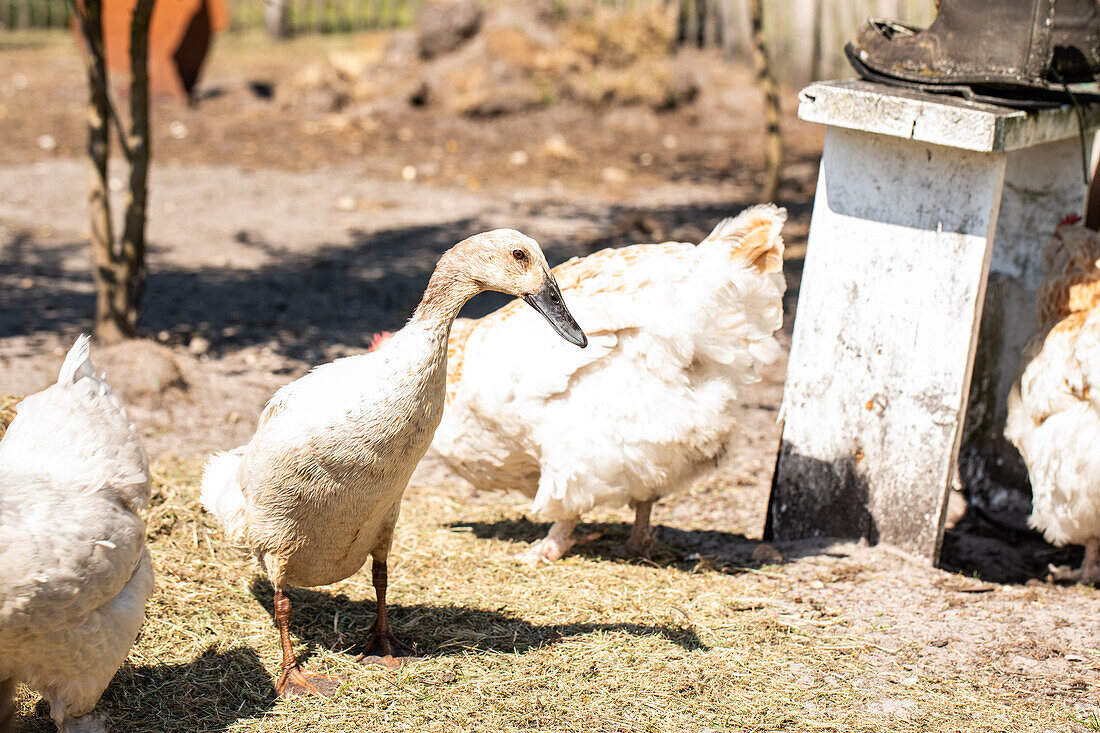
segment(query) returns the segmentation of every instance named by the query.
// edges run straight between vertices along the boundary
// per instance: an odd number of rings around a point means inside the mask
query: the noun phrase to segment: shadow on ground
[[[568,554],[596,560],[613,561],[678,569],[689,572],[699,569],[736,575],[764,564],[777,564],[809,555],[833,553],[826,549],[830,542],[827,538],[781,544],[783,559],[777,562],[754,559],[753,555],[762,542],[739,534],[713,530],[686,530],[663,526],[656,526],[656,538],[647,559],[628,554],[624,546],[632,531],[632,524],[627,522],[607,523],[587,523],[578,526],[578,533],[597,531],[603,532],[598,539],[575,546]],[[548,523],[536,523],[522,517],[486,522],[456,522],[449,526],[468,528],[478,539],[494,539],[516,543],[516,553],[522,551],[526,545],[542,539],[552,526]]]
[[[1070,546],[1059,548],[1047,543],[1040,533],[1011,526],[974,507],[970,507],[954,527],[945,532],[940,565],[943,569],[976,577],[988,582],[1013,584],[1046,579],[1049,574],[1049,565],[1068,565],[1076,569],[1081,563],[1083,551],[1080,547]]]
[[[818,556],[845,557],[829,547],[842,538],[818,538],[770,543],[784,558],[778,562],[753,556],[763,542],[739,534],[710,530],[684,530],[668,527],[657,527],[656,539],[649,558],[639,558],[629,555],[623,547],[633,528],[629,522],[613,523],[586,523],[578,527],[579,532],[601,531],[599,539],[573,547],[569,554],[596,560],[615,561],[677,568],[689,572],[698,569],[735,575],[769,564],[780,564],[805,557]],[[1015,584],[1047,579],[1049,565],[1080,566],[1082,551],[1079,547],[1057,548],[1044,541],[1039,533],[1010,527],[992,521],[982,512],[971,509],[945,535],[940,565],[942,569],[996,583]],[[455,522],[450,527],[466,527],[479,539],[493,539],[516,543],[516,552],[544,537],[551,525],[517,517],[488,522]]]
[[[440,254],[462,238],[494,226],[478,219],[458,219],[425,226],[397,228],[375,232],[349,231],[350,244],[322,244],[307,254],[289,252],[244,230],[235,234],[237,243],[265,252],[269,264],[253,267],[206,267],[190,269],[152,265],[149,272],[139,330],[151,334],[166,332],[171,342],[186,343],[196,333],[211,341],[215,353],[254,343],[270,344],[286,356],[311,361],[333,343],[365,348],[374,332],[399,328],[414,310]],[[94,305],[90,263],[86,243],[39,241],[33,233],[16,231],[0,249],[0,338],[44,331],[73,332],[90,328]],[[557,203],[533,206],[516,216],[518,228],[534,217],[577,218],[591,222],[593,233],[581,238],[545,239],[542,244],[552,265],[605,247],[660,240],[676,235],[701,237],[721,218],[740,211],[752,202],[732,201],[718,205],[649,208],[611,207],[589,210]],[[462,313],[477,318],[505,304],[510,298],[491,292],[475,298]],[[799,260],[792,271],[786,306],[792,311],[797,294]],[[791,216],[808,216],[809,204],[791,204]]]
[[[693,629],[668,624],[606,623],[593,622],[556,624],[535,624],[509,612],[504,607],[492,610],[450,605],[402,605],[391,601],[387,605],[390,621],[396,636],[425,656],[438,657],[467,652],[521,653],[555,644],[572,637],[603,632],[616,632],[639,636],[659,636],[689,651],[707,649]],[[345,594],[333,594],[320,590],[291,588],[286,591],[291,604],[290,631],[309,645],[318,645],[335,652],[357,655],[369,640],[377,609],[374,599],[349,599]],[[273,589],[267,580],[258,576],[252,581],[251,592],[269,614],[273,614]],[[307,651],[301,659],[308,658],[311,652]],[[272,636],[277,633],[272,622]]]
[[[189,663],[134,666],[126,665],[121,667],[95,709],[106,715],[107,730],[131,733],[161,733],[165,731],[210,732],[228,730],[237,720],[260,716],[272,708],[277,700],[270,675],[252,649],[240,647],[219,651],[212,647]],[[25,718],[17,729],[26,733],[54,733],[56,728],[50,719],[48,703],[41,700],[35,708],[35,718]]]

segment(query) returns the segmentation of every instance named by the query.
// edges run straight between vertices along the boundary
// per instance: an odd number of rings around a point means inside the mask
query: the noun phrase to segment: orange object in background
[[[149,48],[149,61],[150,89],[152,93],[170,95],[185,101],[191,101],[213,33],[227,30],[229,23],[229,13],[225,0],[156,0],[151,18]],[[137,0],[103,0],[103,27],[106,61],[109,69],[128,74],[131,19]]]

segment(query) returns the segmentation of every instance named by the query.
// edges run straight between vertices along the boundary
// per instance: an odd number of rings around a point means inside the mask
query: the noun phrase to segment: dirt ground
[[[596,108],[567,103],[490,119],[439,115],[435,110],[395,104],[352,118],[287,100],[278,88],[306,65],[380,42],[373,36],[294,41],[276,53],[255,38],[223,38],[206,73],[204,98],[193,108],[166,99],[155,102],[148,289],[140,330],[166,351],[121,351],[96,358],[110,379],[134,362],[155,364],[152,384],[117,386],[155,457],[191,467],[211,450],[230,448],[246,440],[268,395],[316,363],[364,349],[374,332],[398,328],[414,307],[439,252],[471,233],[499,226],[516,227],[539,240],[552,264],[608,246],[668,239],[696,241],[720,219],[756,202],[763,175],[762,116],[748,70],[712,55],[689,51],[680,61],[702,76],[698,99],[664,113],[637,107]],[[1046,563],[1077,561],[1075,552],[1050,548],[1032,535],[1011,535],[959,507],[944,545],[944,570],[927,568],[887,549],[846,542],[778,545],[778,556],[757,556],[778,434],[775,423],[785,367],[782,362],[744,396],[751,412],[729,468],[654,509],[661,544],[652,565],[677,573],[714,567],[735,580],[753,612],[806,633],[859,640],[860,673],[829,672],[790,661],[773,671],[790,689],[827,690],[839,684],[858,699],[865,730],[1100,730],[1100,591],[1046,581]],[[72,338],[91,325],[92,293],[87,238],[82,122],[85,96],[81,63],[68,37],[0,38],[0,304],[0,393],[24,394],[50,382]],[[504,543],[509,551],[545,529],[526,520],[519,500],[472,492],[429,455],[406,498],[414,506],[443,497],[470,510],[447,518],[470,526],[471,542]],[[786,334],[793,320],[822,132],[795,119],[796,97],[784,93],[786,169],[779,202],[789,210]],[[592,518],[611,530],[605,539],[577,552],[580,561],[616,566],[626,510]],[[930,708],[964,689],[996,713],[988,721],[937,718]],[[827,729],[835,701],[791,719],[761,721],[755,729]],[[465,315],[482,315],[504,301],[488,294],[472,301]],[[233,727],[223,720],[203,724],[211,731]]]

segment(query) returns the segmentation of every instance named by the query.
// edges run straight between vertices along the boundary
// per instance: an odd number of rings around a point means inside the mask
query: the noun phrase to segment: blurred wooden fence
[[[294,33],[329,33],[397,27],[410,24],[422,0],[287,0],[290,30]],[[70,0],[0,0],[0,29],[66,28],[70,9]],[[228,0],[231,17],[230,31],[264,29],[265,0]]]
[[[810,80],[852,75],[843,52],[843,47],[867,17],[886,17],[911,22],[921,27],[927,26],[935,16],[934,0],[762,0],[765,34],[777,77],[789,82],[803,83]],[[684,43],[725,48],[729,56],[748,57],[751,50],[751,22],[748,0],[678,0],[681,7],[681,39]]]
[[[924,26],[934,17],[934,0],[763,0],[765,32],[778,77],[792,83],[850,74],[841,48],[867,16],[898,18]],[[750,0],[557,0],[562,3],[598,3],[627,8],[651,2],[676,2],[681,8],[681,41],[687,44],[724,48],[730,56],[748,57],[751,44]],[[288,0],[290,33],[325,33],[398,27],[411,23],[422,0]],[[59,28],[66,26],[70,0],[0,0],[0,29]],[[266,0],[229,0],[232,31],[263,29]]]
[[[288,30],[292,34],[346,32],[351,31],[383,29],[408,26],[413,20],[422,0],[286,0],[288,11]],[[266,0],[228,0],[231,10],[231,30],[263,29]]]
[[[0,0],[0,28],[8,29],[55,28],[66,27],[69,11],[69,0]]]

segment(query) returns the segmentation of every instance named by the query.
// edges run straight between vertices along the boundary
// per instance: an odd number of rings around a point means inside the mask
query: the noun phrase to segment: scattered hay
[[[22,398],[14,395],[4,394],[0,394],[0,439],[15,416],[15,407]]]
[[[348,676],[335,699],[276,700],[271,682],[281,656],[271,615],[272,593],[251,559],[228,548],[197,501],[198,463],[156,462],[155,494],[147,526],[158,581],[140,638],[100,703],[111,730],[132,732],[259,731],[625,731],[688,732],[749,730],[942,731],[982,730],[1023,731],[1067,728],[1072,711],[1057,697],[1039,704],[989,680],[997,674],[994,663],[977,663],[965,674],[891,680],[867,656],[872,645],[848,634],[844,619],[829,613],[806,618],[790,613],[785,566],[750,573],[705,562],[676,562],[688,552],[674,546],[649,563],[629,561],[616,554],[629,529],[613,513],[606,538],[555,565],[533,569],[514,563],[512,553],[545,530],[524,520],[519,500],[480,496],[457,487],[412,488],[407,494],[390,566],[392,620],[396,633],[428,657],[396,673],[354,665],[355,647],[366,639],[375,608],[368,572],[323,589],[292,589],[292,630],[299,654],[316,670]],[[22,689],[17,698],[17,727],[38,733],[54,730],[38,697]]]

